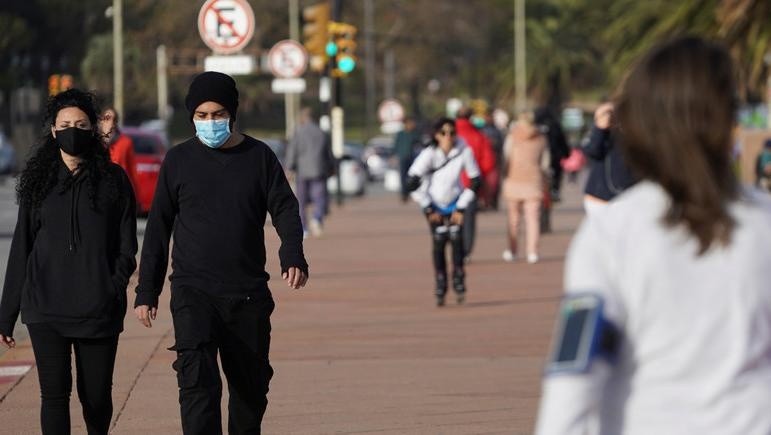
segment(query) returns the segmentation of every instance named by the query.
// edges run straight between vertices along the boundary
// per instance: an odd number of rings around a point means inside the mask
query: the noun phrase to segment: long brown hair
[[[695,37],[685,37],[664,44],[654,49],[636,65],[623,83],[617,102],[617,108],[622,150],[629,165],[639,177],[656,182],[664,188],[671,198],[671,205],[663,219],[667,226],[674,227],[684,224],[700,244],[699,255],[703,254],[717,241],[725,245],[729,243],[735,223],[728,210],[728,203],[738,197],[738,183],[733,172],[730,155],[736,108],[734,70],[730,55],[720,46]]]

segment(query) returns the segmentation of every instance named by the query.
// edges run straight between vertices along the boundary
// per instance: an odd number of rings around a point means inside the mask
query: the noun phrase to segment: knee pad
[[[433,234],[433,240],[435,248],[443,249],[446,243],[449,239],[448,228],[445,226],[439,226],[434,229]]]
[[[462,230],[461,226],[457,225],[451,225],[449,228],[449,240],[453,242],[455,242],[461,240],[462,234]]]

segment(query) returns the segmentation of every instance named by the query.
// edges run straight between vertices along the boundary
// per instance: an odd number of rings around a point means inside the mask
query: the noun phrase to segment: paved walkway
[[[276,280],[271,283],[277,307],[273,317],[272,363],[276,373],[271,384],[270,402],[263,426],[265,434],[526,434],[532,431],[539,393],[540,373],[561,285],[564,254],[570,237],[582,215],[577,188],[568,185],[566,199],[554,212],[554,232],[542,239],[542,261],[535,265],[502,262],[499,258],[505,242],[504,211],[480,214],[477,243],[471,264],[467,268],[468,303],[458,307],[453,300],[441,310],[434,305],[429,236],[415,205],[401,205],[393,196],[378,196],[349,201],[342,209],[334,208],[323,238],[307,240],[306,249],[311,267],[311,281],[306,290],[292,291]],[[173,334],[168,308],[168,290],[162,295],[160,317],[151,330],[140,326],[131,315],[126,318],[126,330],[121,336],[114,382],[113,434],[181,434],[172,352],[165,349],[171,345]],[[0,434],[38,434],[39,389],[28,340],[0,357]],[[269,270],[277,273],[277,239],[270,229],[268,242]],[[72,403],[73,433],[85,433],[75,392]]]

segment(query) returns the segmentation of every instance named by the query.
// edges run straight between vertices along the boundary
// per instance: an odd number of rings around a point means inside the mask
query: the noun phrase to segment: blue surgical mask
[[[219,148],[227,141],[231,134],[230,127],[230,119],[219,119],[217,120],[194,120],[196,135],[201,142],[207,146],[213,149]]]

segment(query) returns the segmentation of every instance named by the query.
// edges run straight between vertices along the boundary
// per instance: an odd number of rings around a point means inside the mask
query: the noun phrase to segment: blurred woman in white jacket
[[[617,105],[622,150],[628,163],[642,181],[618,197],[603,214],[589,215],[574,238],[567,258],[565,285],[568,294],[591,292],[604,299],[604,316],[621,334],[616,354],[612,359],[595,358],[585,372],[552,374],[546,376],[536,430],[537,435],[606,434],[743,434],[771,434],[771,226],[771,203],[765,194],[741,188],[732,171],[730,155],[736,106],[733,66],[728,53],[722,48],[698,38],[681,38],[656,48],[637,64],[622,86]]]
[[[408,171],[408,183],[413,186],[419,186],[412,194],[412,198],[419,204],[427,220],[432,234],[434,271],[436,282],[435,294],[438,307],[444,305],[447,288],[446,247],[448,240],[452,246],[453,288],[456,294],[458,303],[465,301],[465,274],[463,264],[464,251],[462,234],[463,212],[475,196],[475,192],[481,182],[479,168],[471,150],[463,141],[458,139],[454,120],[447,118],[440,118],[434,125],[431,145],[425,148],[417,157]],[[465,171],[471,182],[471,188],[465,188],[461,182],[461,174]]]

